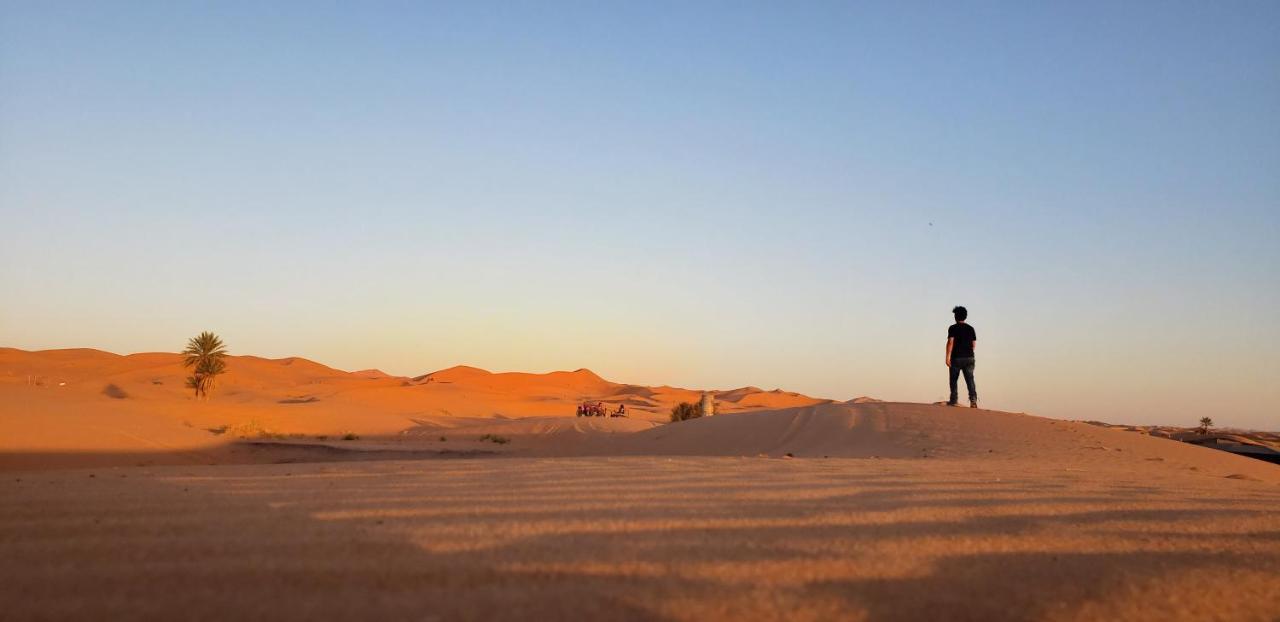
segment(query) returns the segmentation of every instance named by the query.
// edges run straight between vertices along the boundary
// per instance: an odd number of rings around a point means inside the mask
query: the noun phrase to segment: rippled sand
[[[1274,483],[1173,471],[1135,473],[1115,465],[1090,468],[1024,460],[680,458],[649,457],[497,458],[355,463],[127,468],[8,474],[0,484],[0,619],[311,619],[966,620],[1274,620],[1280,608],[1280,492]]]

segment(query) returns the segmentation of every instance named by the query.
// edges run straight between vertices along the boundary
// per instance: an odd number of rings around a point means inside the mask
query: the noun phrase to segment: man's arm
[[[952,351],[954,344],[954,337],[949,337],[947,341],[946,348],[946,354],[945,363],[948,368],[951,364],[951,357]]]

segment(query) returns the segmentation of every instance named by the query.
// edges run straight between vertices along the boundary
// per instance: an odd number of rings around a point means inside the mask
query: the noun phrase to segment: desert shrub
[[[672,408],[670,418],[671,422],[678,422],[700,417],[702,416],[701,406],[697,403],[685,402],[676,405]]]
[[[102,393],[107,396],[114,399],[124,399],[129,397],[127,393],[120,387],[114,384],[108,384],[103,388]]]
[[[341,436],[342,440],[350,441],[357,440],[361,437],[353,432],[347,432]]]
[[[486,434],[481,436],[479,440],[483,441],[487,440],[493,442],[497,444],[505,444],[510,442],[510,439],[498,435],[490,434]]]
[[[222,426],[224,433],[229,433],[239,438],[246,439],[283,439],[287,437],[284,434],[266,427],[256,420],[250,420],[250,421],[228,426]],[[212,428],[210,431],[215,432]]]

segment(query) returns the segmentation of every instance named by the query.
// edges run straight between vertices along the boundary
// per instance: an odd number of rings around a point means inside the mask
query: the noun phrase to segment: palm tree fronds
[[[184,367],[193,368],[194,374],[186,379],[187,387],[193,389],[197,398],[208,395],[208,391],[213,385],[214,378],[225,372],[226,368],[225,358],[228,354],[225,345],[219,337],[209,331],[204,331],[197,336],[189,339],[186,347],[181,354],[184,355],[183,362]]]

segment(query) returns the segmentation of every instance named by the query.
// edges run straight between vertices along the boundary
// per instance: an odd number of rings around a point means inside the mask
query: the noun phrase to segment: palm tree
[[[1212,418],[1206,417],[1202,417],[1199,422],[1200,424],[1198,431],[1201,434],[1208,434],[1210,428],[1213,424]]]
[[[193,375],[187,378],[187,387],[193,389],[197,398],[207,397],[209,391],[213,386],[215,378],[226,371],[225,357],[228,353],[221,339],[211,332],[205,331],[189,340],[186,348],[182,353],[185,357],[183,363],[184,367],[193,368]]]

